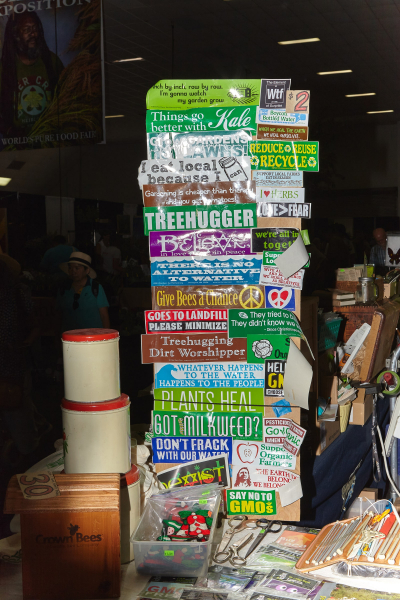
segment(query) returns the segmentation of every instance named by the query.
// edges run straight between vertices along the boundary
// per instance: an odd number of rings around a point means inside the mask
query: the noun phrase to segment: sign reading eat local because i
[[[145,235],[149,235],[149,231],[172,231],[202,229],[212,229],[251,228],[256,226],[257,222],[257,203],[250,204],[234,205],[199,206],[165,207],[144,208],[144,215]]]
[[[248,414],[237,414],[216,412],[208,413],[171,411],[158,411],[154,410],[152,413],[152,423],[154,436],[187,437],[218,437],[222,436],[242,439],[263,441],[263,412]]]
[[[152,304],[155,309],[194,309],[198,308],[203,309],[250,308],[260,308],[265,306],[265,298],[263,286],[255,285],[242,285],[205,286],[191,286],[179,287],[175,286],[163,287],[152,287]]]
[[[267,492],[252,490],[237,490],[227,489],[226,491],[227,497],[227,509],[228,515],[244,514],[257,515],[276,515],[276,500],[275,491],[273,490]]]
[[[195,108],[201,108],[209,106],[257,106],[259,103],[261,79],[208,79],[198,80],[160,80],[148,90],[146,98],[146,106],[148,110],[155,110],[159,109],[176,110]]]
[[[309,171],[319,172],[319,143],[306,141],[298,142],[286,141],[288,142],[249,142],[249,152],[251,168],[255,170],[286,170]]]
[[[262,333],[276,334],[282,336],[304,337],[297,318],[290,310],[267,309],[247,310],[230,309],[228,312],[228,333],[229,337],[246,337],[250,334],[262,335]]]
[[[232,460],[232,437],[176,437],[172,438],[162,437],[152,437],[153,463],[185,463],[210,457],[222,454],[228,454],[229,464]]]
[[[217,107],[213,106],[211,107],[206,107],[201,110],[197,109],[177,110],[148,110],[146,114],[146,129],[147,133],[156,133],[163,132],[180,133],[224,131],[234,131],[240,129],[249,130],[254,136],[256,132],[256,106],[245,106]]]
[[[249,389],[227,388],[216,389],[192,388],[176,389],[154,389],[154,410],[181,411],[188,411],[211,412],[215,411],[224,412],[237,412],[241,413],[262,411],[264,403],[264,395],[263,390],[259,388]]]
[[[168,364],[156,363],[154,368],[155,372],[155,388],[181,388],[185,387],[200,388],[264,388],[264,382],[265,370],[264,365],[256,364],[249,364],[241,362],[234,363],[178,363]],[[239,337],[246,337],[242,335]]]

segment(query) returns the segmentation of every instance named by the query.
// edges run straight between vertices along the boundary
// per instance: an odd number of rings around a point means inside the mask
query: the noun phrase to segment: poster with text
[[[0,142],[2,150],[38,149],[93,144],[104,141],[103,79],[101,0],[59,2],[18,0],[12,3],[7,1],[0,6],[0,37],[2,49],[0,72]]]

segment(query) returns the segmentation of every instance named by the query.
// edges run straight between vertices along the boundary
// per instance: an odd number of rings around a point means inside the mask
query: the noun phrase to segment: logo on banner
[[[256,99],[258,95],[259,91],[256,87],[245,83],[243,83],[231,88],[227,94],[227,95],[234,103],[239,104],[249,104],[253,103]]]
[[[265,287],[266,301],[266,306],[274,308],[285,308],[289,310],[295,310],[295,296],[292,288]]]

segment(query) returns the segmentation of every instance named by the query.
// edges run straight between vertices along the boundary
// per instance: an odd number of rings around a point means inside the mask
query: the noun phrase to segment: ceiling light
[[[362,93],[358,94],[348,94],[344,96],[349,98],[353,97],[368,96],[373,96],[377,94],[375,93]]]
[[[8,184],[11,180],[11,178],[4,177],[0,177],[0,186],[4,186],[8,185]]]
[[[105,116],[106,120],[108,118],[117,118],[124,117],[124,115],[120,114],[122,115],[111,115]]]
[[[302,43],[317,42],[321,40],[318,38],[304,38],[306,39],[302,39],[285,41],[278,42],[279,45],[285,45],[298,44]]]
[[[145,60],[141,57],[137,57],[135,58],[131,58],[115,60],[112,62],[117,63],[129,62],[136,61],[141,61]]]
[[[381,110],[377,111],[367,111],[367,114],[371,114],[388,113],[392,113],[395,111],[393,110]]]
[[[352,70],[337,70],[339,71],[335,71],[319,72],[316,74],[320,75],[326,75],[337,74],[352,73]]]

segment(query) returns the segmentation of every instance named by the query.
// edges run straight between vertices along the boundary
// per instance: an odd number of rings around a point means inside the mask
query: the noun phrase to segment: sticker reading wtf
[[[306,434],[306,430],[296,424],[292,422],[287,432],[287,439],[283,442],[283,447],[294,456],[297,456],[298,452]]]

